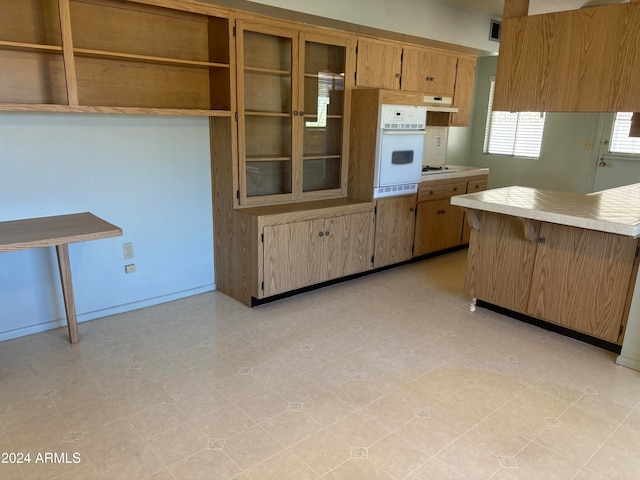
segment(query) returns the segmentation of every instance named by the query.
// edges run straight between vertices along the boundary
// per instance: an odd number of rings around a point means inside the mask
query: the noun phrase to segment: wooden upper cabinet
[[[386,42],[367,39],[359,39],[357,50],[356,81],[356,86],[361,87],[370,87],[390,89],[400,89],[400,84],[402,72],[402,47],[397,44]]]
[[[457,56],[448,54],[441,53],[426,49],[408,48],[404,49],[402,68],[402,90],[417,91],[429,94],[447,96],[453,96],[456,83],[456,76]]]
[[[455,91],[453,99],[453,106],[458,108],[458,113],[451,113],[449,125],[454,126],[468,126],[470,119],[472,107],[475,82],[476,64],[476,58],[464,57],[459,57],[457,61],[457,65]]]
[[[493,110],[514,111],[566,111],[597,112],[640,111],[640,2],[632,2],[538,15],[509,18],[503,20]]]
[[[269,24],[238,20],[236,37],[238,74],[239,187],[238,198],[242,205],[275,203],[310,198],[342,196],[346,190],[346,162],[343,157],[346,151],[347,133],[348,95],[353,83],[344,72],[353,71],[351,41],[346,37],[322,35]]]

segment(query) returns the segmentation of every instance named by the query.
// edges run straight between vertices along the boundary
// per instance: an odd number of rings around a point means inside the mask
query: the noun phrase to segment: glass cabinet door
[[[238,20],[238,37],[241,50],[238,63],[239,79],[239,144],[241,189],[246,197],[277,196],[291,197],[293,192],[293,146],[292,116],[294,92],[293,77],[296,65],[295,32],[271,28],[267,26],[247,25]]]
[[[346,58],[346,41],[337,40],[337,44],[326,43],[326,39],[308,34],[302,36],[302,56],[303,82],[301,95],[303,136],[302,143],[302,192],[324,191],[341,189],[342,165],[343,124]]]

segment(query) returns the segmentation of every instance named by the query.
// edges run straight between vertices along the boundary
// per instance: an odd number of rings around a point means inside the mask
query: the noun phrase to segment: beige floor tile
[[[458,438],[459,434],[445,425],[432,418],[414,418],[410,422],[398,429],[396,433],[413,445],[417,447],[428,455],[433,456],[448,446]]]
[[[620,427],[615,431],[605,443],[606,446],[631,458],[640,462],[640,434],[623,427]]]
[[[435,457],[441,462],[458,473],[464,478],[469,480],[490,478],[494,474],[501,468],[497,456],[493,454],[489,454],[477,445],[466,438],[460,438],[448,446]]]
[[[240,474],[241,470],[225,453],[220,450],[210,450],[206,449],[174,465],[169,468],[176,480],[229,480]]]
[[[212,439],[227,439],[254,426],[255,422],[239,408],[233,405],[229,405],[194,420],[194,423],[200,427],[204,433]]]
[[[257,423],[260,423],[274,417],[288,409],[289,402],[272,390],[268,389],[255,395],[242,399],[234,404],[243,411]]]
[[[113,454],[97,459],[94,463],[95,468],[101,477],[116,480],[128,480],[134,478],[143,478],[164,470],[164,465],[150,446],[145,443],[139,443]]]
[[[260,425],[279,442],[286,447],[290,447],[303,440],[321,431],[323,427],[303,412],[301,411],[286,411],[275,417],[268,420]]]
[[[295,476],[315,480],[335,478],[396,480],[476,478],[523,480],[557,478],[607,480],[639,478],[640,373],[616,365],[614,354],[480,308],[471,314],[462,291],[466,251],[460,251],[249,309],[216,291],[85,323],[80,343],[70,346],[65,328],[0,343],[0,450],[78,449],[83,463],[64,468],[42,465],[29,471],[0,464],[0,477],[57,480],[124,478],[124,470],[142,480],[256,479]]]
[[[351,447],[368,447],[377,442],[389,434],[389,429],[388,429],[360,411],[357,411],[330,426],[329,429],[333,434]]]
[[[319,395],[307,401],[303,405],[303,409],[306,414],[318,423],[326,427],[340,420],[355,411],[355,407],[348,403],[342,400],[332,393],[328,392]]]
[[[351,459],[330,472],[323,477],[326,480],[394,480],[394,477],[393,477],[370,461],[366,459]]]
[[[434,480],[438,479],[455,480],[467,480],[463,476],[456,472],[455,470],[436,459],[432,459],[414,471],[406,477],[406,480]]]
[[[0,420],[6,432],[8,432],[17,428],[23,427],[29,424],[49,418],[59,414],[52,401],[48,398],[43,398],[35,397],[5,407],[0,410]]]
[[[287,449],[281,452],[249,469],[246,473],[249,478],[259,480],[281,480],[289,478],[299,480],[317,480],[318,476],[313,470]]]
[[[525,471],[536,478],[553,479],[561,480],[574,477],[581,469],[581,465],[576,464],[536,443],[533,442],[528,445],[519,453],[515,457],[519,468]]]
[[[175,404],[163,403],[128,416],[129,420],[140,434],[146,439],[157,435],[186,422],[189,418]]]
[[[284,447],[260,426],[255,426],[228,439],[224,445],[223,450],[241,469],[246,470],[284,450]]]
[[[326,474],[348,460],[351,456],[351,448],[328,431],[324,430],[291,447],[291,451],[300,458],[317,473],[322,476]]]
[[[368,448],[368,458],[375,464],[396,478],[403,478],[418,468],[429,459],[429,455],[406,441],[398,434],[393,433]]]
[[[230,401],[223,396],[213,387],[209,385],[204,385],[197,389],[179,397],[177,405],[190,419],[195,419],[204,415],[212,412],[230,404]]]
[[[164,432],[147,440],[147,444],[152,448],[158,457],[162,460],[165,465],[170,466],[206,448],[209,444],[209,437],[203,433],[201,429],[190,422],[181,425]]]

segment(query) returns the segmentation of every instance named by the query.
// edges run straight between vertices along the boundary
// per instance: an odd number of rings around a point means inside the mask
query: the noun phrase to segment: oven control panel
[[[427,112],[426,107],[419,106],[393,105],[381,104],[379,113],[380,117],[379,126],[383,129],[396,129],[425,130],[426,116]]]

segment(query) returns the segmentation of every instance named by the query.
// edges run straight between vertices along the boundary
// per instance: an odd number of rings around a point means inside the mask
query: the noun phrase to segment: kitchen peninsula
[[[637,281],[640,228],[640,183],[585,195],[551,191],[515,186],[452,197],[451,204],[463,207],[472,228],[464,290],[466,294],[489,304],[551,323],[598,340],[613,350],[622,348],[617,363],[640,370],[640,294]]]

